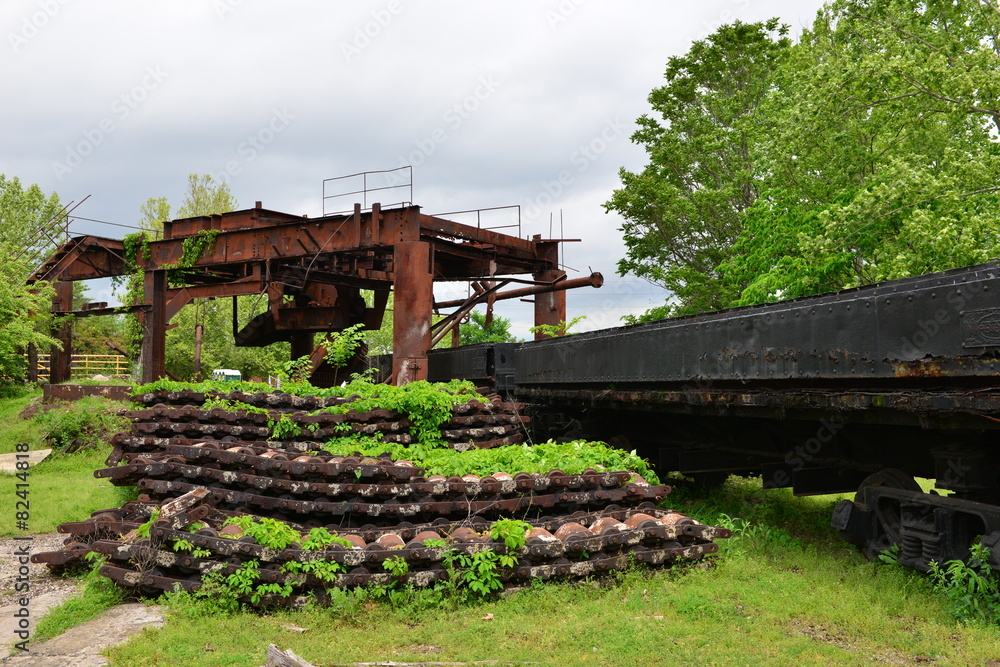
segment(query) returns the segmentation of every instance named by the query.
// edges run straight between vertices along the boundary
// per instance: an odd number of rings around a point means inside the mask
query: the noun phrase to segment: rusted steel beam
[[[124,385],[62,385],[44,384],[43,389],[43,403],[50,403],[56,401],[75,401],[86,396],[101,396],[113,400],[126,401],[132,393],[132,387]]]
[[[59,325],[52,334],[61,344],[61,349],[53,345],[50,355],[50,383],[57,384],[68,381],[71,377],[72,339],[72,321],[68,319]],[[55,284],[56,294],[53,300],[53,311],[68,311],[72,309],[72,302],[73,282],[60,281]]]
[[[71,281],[125,275],[123,241],[90,235],[71,238],[65,243],[27,280],[29,284],[42,280],[52,282],[60,280]]]
[[[393,383],[400,385],[427,378],[427,353],[431,346],[431,315],[433,300],[433,247],[425,242],[401,242],[394,245],[395,265],[393,339],[394,358],[393,363]]]
[[[534,256],[537,248],[533,242],[493,231],[462,224],[428,215],[420,214],[420,225],[421,233],[426,236],[444,236],[465,241],[471,241],[520,251]]]
[[[263,226],[278,225],[298,222],[308,219],[304,216],[263,209],[258,201],[255,208],[229,212],[220,214],[167,221],[164,225],[164,238],[171,238],[189,236],[208,229],[214,229],[220,231],[229,231]]]
[[[167,289],[167,303],[166,317],[168,322],[186,304],[197,298],[204,298],[238,296],[260,294],[266,286],[262,278],[260,265],[256,264],[252,267],[250,275],[230,282],[214,285],[208,285],[188,286],[180,288]]]
[[[252,218],[247,214],[246,227],[220,230],[214,244],[192,266],[199,268],[273,260],[292,259],[324,253],[344,252],[384,246],[380,239],[390,239],[394,241],[417,241],[419,237],[419,206],[379,212],[374,221],[370,213],[361,215],[360,220],[355,224],[353,216],[333,216],[315,219],[303,219],[278,226],[249,226]],[[170,267],[177,264],[183,255],[184,238],[175,236],[151,243],[149,257],[138,257],[138,263],[146,271]],[[235,213],[249,214],[251,210]]]
[[[166,270],[146,271],[144,286],[144,300],[152,305],[146,317],[142,347],[142,383],[150,383],[163,377],[166,373],[165,367],[166,327]]]
[[[136,304],[138,305],[101,308],[94,308],[83,310],[57,311],[53,311],[53,316],[71,316],[75,318],[122,314],[127,314],[140,312],[148,310],[148,306],[143,304]]]
[[[550,285],[541,285],[496,293],[493,300],[501,300],[525,297],[543,293],[589,286],[600,288],[604,283],[603,275],[596,271],[588,277],[561,281]],[[435,303],[435,308],[448,308],[462,306],[467,300],[455,300]]]
[[[546,325],[557,326],[566,321],[566,291],[553,291],[536,294],[534,306],[534,326],[542,326]],[[566,275],[564,270],[559,269],[559,243],[555,241],[548,241],[544,242],[536,241],[540,259],[547,261],[551,267],[535,273],[534,277],[537,282],[554,284],[564,279]],[[550,338],[547,334],[536,332],[535,340]]]

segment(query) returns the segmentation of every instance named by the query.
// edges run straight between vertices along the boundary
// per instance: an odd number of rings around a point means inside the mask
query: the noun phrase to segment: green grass
[[[105,467],[104,460],[110,452],[110,446],[93,448],[69,455],[54,455],[30,469],[28,478],[30,510],[29,533],[33,534],[54,532],[60,523],[86,520],[93,511],[119,506],[119,490],[112,486],[108,480],[93,478],[94,470]],[[25,533],[17,528],[13,511],[0,512],[0,537]],[[20,481],[12,475],[0,475],[0,492],[6,498],[14,499],[15,484]]]
[[[42,427],[32,420],[20,419],[21,413],[33,403],[41,400],[41,390],[34,390],[18,397],[0,399],[0,422],[3,426],[0,430],[0,454],[15,452],[15,444],[27,442],[31,445],[31,449],[38,449],[43,440],[44,435]]]
[[[102,414],[103,410],[124,407],[123,403],[91,398],[66,407],[58,407],[50,412],[40,412],[30,419],[23,419],[19,416],[32,402],[40,400],[41,392],[35,391],[24,396],[0,400],[0,454],[13,452],[17,443],[28,443],[31,450],[54,447],[58,448],[47,459],[30,468],[28,475],[29,534],[53,532],[61,522],[85,520],[95,510],[118,506],[119,491],[106,480],[94,478],[93,471],[105,467],[104,462],[111,449],[105,440],[117,427],[125,424],[123,419]],[[82,424],[96,424],[105,430],[102,436],[86,433],[80,435],[95,444],[70,454],[58,451],[59,444],[78,436],[76,429]],[[13,475],[0,474],[0,494],[13,505],[16,490],[25,488],[16,485],[23,482]],[[15,514],[12,510],[0,513],[0,537],[25,533],[17,527]]]
[[[59,635],[68,629],[79,625],[99,616],[105,611],[121,603],[126,596],[126,592],[116,586],[109,580],[93,572],[85,576],[80,589],[76,595],[49,611],[40,621],[31,639],[33,643],[41,642]]]
[[[687,661],[716,665],[852,665],[893,664],[981,665],[1000,656],[1000,635],[995,628],[956,623],[926,576],[896,567],[866,562],[827,527],[835,497],[793,498],[787,490],[761,490],[759,481],[734,478],[710,494],[679,488],[664,503],[704,522],[737,527],[737,536],[720,542],[723,548],[710,567],[692,566],[657,572],[638,570],[619,576],[616,582],[557,583],[533,586],[509,597],[485,603],[429,606],[426,595],[399,594],[394,605],[366,594],[344,596],[335,607],[294,612],[217,614],[181,595],[173,598],[166,628],[149,629],[108,653],[112,666],[223,665],[261,665],[268,642],[290,649],[317,665],[362,661],[453,662],[484,660],[569,665],[664,665]],[[31,532],[52,531],[59,522],[83,520],[94,510],[119,505],[120,494],[108,482],[91,476],[107,456],[107,446],[54,456],[31,470]],[[84,584],[78,597],[59,607],[40,625],[38,638],[55,635],[96,615],[117,602],[118,593],[103,581]],[[40,443],[45,436],[39,421],[23,422],[16,419],[31,397],[0,400],[0,451],[12,451],[15,442]],[[0,534],[17,533],[9,511],[0,517]],[[11,498],[13,477],[0,477],[0,492]],[[289,628],[293,625],[309,629],[301,634]]]
[[[395,606],[363,596],[347,598],[334,608],[260,615],[251,613],[214,615],[183,597],[173,601],[169,621],[164,629],[150,630],[109,653],[112,665],[130,666],[203,665],[260,665],[269,642],[291,649],[316,665],[384,661],[411,662],[457,662],[483,660],[569,665],[666,665],[688,660],[713,665],[826,665],[913,664],[979,665],[1000,655],[1000,635],[996,628],[957,624],[948,614],[944,598],[934,592],[927,576],[893,566],[867,562],[826,528],[834,498],[794,498],[786,491],[762,491],[757,480],[733,478],[721,489],[708,494],[679,490],[668,504],[698,518],[738,526],[738,535],[723,544],[711,567],[692,566],[657,572],[639,570],[620,576],[614,586],[596,582],[541,584],[495,602],[426,608],[405,599]],[[291,624],[310,629],[302,634],[288,629]]]

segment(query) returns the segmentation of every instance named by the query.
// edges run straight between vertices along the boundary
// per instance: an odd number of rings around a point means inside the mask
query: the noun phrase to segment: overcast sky
[[[699,2],[564,0],[339,2],[239,0],[175,0],[161,2],[56,0],[4,0],[0,7],[3,104],[0,131],[0,173],[58,192],[64,203],[90,197],[75,213],[82,217],[135,226],[143,201],[161,195],[179,207],[189,173],[207,173],[228,182],[242,209],[260,200],[266,208],[314,216],[323,213],[323,179],[413,164],[413,201],[427,213],[521,205],[521,236],[552,233],[583,240],[566,248],[565,261],[571,278],[602,271],[606,286],[569,293],[569,316],[588,315],[581,330],[617,325],[620,316],[663,303],[665,293],[642,280],[617,277],[614,266],[624,253],[618,219],[601,208],[618,185],[618,168],[642,169],[646,153],[628,140],[653,88],[662,85],[666,61],[724,23],[779,17],[796,31],[812,22],[819,0],[703,0]],[[508,301],[498,305],[498,313],[514,320],[515,335],[529,337],[531,306]],[[76,220],[70,231],[119,238],[133,229]],[[106,282],[92,286],[92,299],[114,301]],[[375,199],[394,203],[410,197],[391,190]],[[455,290],[437,289],[438,298],[460,296]],[[326,210],[349,208],[329,199]]]

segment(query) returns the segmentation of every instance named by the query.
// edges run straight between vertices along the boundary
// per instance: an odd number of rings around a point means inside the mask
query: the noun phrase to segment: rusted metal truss
[[[139,311],[144,324],[143,382],[164,376],[165,332],[172,317],[192,299],[267,294],[268,309],[234,334],[238,345],[259,346],[282,340],[292,341],[293,357],[313,352],[312,335],[360,324],[369,329],[380,327],[390,290],[395,292],[393,381],[400,383],[427,377],[427,351],[432,347],[433,282],[438,281],[490,281],[528,274],[531,288],[489,297],[489,301],[530,293],[535,295],[535,324],[557,324],[566,319],[565,288],[602,283],[599,275],[569,282],[558,261],[559,240],[535,238],[528,240],[423,214],[418,206],[410,205],[384,210],[376,202],[369,211],[356,204],[353,213],[312,218],[263,209],[259,202],[253,209],[164,222],[162,239],[152,241],[134,260],[145,274],[145,301],[125,308]],[[123,275],[128,270],[123,241],[84,235],[69,240],[31,277],[31,281],[71,281]],[[190,240],[212,235],[200,257],[190,262]],[[62,314],[96,314],[94,310],[74,312],[64,298],[52,309]],[[375,291],[374,305],[367,305],[359,292],[363,289]],[[458,308],[463,315],[479,301]]]

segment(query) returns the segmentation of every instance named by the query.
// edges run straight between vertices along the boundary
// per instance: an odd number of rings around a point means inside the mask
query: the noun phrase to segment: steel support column
[[[297,331],[289,335],[290,347],[290,357],[292,361],[296,360],[304,356],[309,357],[314,349],[314,332],[307,332]]]
[[[61,349],[53,346],[50,357],[50,383],[56,384],[68,381],[71,377],[72,339],[72,317],[67,319],[54,330],[53,335],[61,344]],[[55,283],[56,295],[53,301],[53,311],[72,311],[72,305],[73,283],[68,281],[60,281]]]
[[[548,325],[557,326],[566,321],[566,294],[564,290],[536,294],[534,301],[534,320],[535,326]],[[561,278],[565,278],[565,272],[559,268],[559,243],[555,241],[541,242],[537,244],[539,258],[551,263],[552,268],[532,274],[537,282],[552,283]],[[543,333],[535,333],[535,341],[551,337]]]
[[[142,348],[142,382],[147,383],[155,381],[166,375],[165,368],[166,301],[167,291],[166,270],[146,271],[144,283],[144,301],[151,304],[151,309],[146,317]]]
[[[433,250],[431,244],[426,242],[403,242],[394,244],[395,281],[393,289],[395,294],[393,326],[393,382],[399,385],[427,378],[427,353],[431,346],[431,317],[433,301]]]

